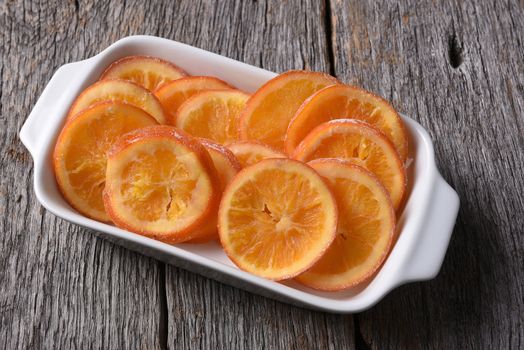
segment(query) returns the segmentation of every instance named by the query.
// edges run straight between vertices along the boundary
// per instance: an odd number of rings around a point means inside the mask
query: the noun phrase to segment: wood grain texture
[[[354,349],[354,331],[351,316],[330,314],[306,310],[242,291],[233,287],[221,284],[186,271],[169,267],[171,272],[167,277],[167,290],[169,310],[169,320],[168,324],[169,334],[168,348],[239,349]]]
[[[375,308],[356,316],[363,340],[370,348],[424,348],[521,349],[524,345],[524,296],[524,203],[522,195],[524,191],[524,69],[523,58],[524,8],[517,2],[408,1],[397,4],[386,1],[372,1],[332,0],[331,4],[335,71],[340,78],[372,90],[391,100],[399,110],[419,121],[429,132],[434,140],[438,166],[443,175],[458,192],[461,199],[461,208],[453,237],[440,275],[433,281],[405,286],[393,292]]]
[[[324,1],[189,1],[166,2],[112,1],[0,1],[0,223],[0,348],[293,348],[523,348],[524,213],[524,153],[524,11],[522,3],[510,0],[501,2],[419,1],[410,0],[396,4],[386,1],[329,0]],[[344,81],[365,87],[390,99],[399,110],[418,120],[434,138],[439,169],[461,196],[461,212],[442,271],[435,280],[401,287],[369,311],[351,317],[309,311],[257,296],[155,261],[94,237],[94,232],[66,223],[39,207],[32,188],[32,160],[18,140],[19,129],[51,75],[62,64],[90,57],[120,38],[132,34],[150,34],[177,40],[274,71],[302,68],[333,72]]]
[[[326,314],[301,309],[242,291],[169,266],[166,275],[166,287],[169,319],[168,324],[169,336],[167,344],[173,348],[247,349],[280,348],[285,349],[354,348],[354,331],[352,317]],[[293,69],[309,69],[326,71],[330,69],[323,4],[317,1],[283,2],[220,1],[209,4],[189,0],[181,2],[166,15],[179,25],[170,30],[162,31],[161,35],[277,72]]]
[[[247,293],[140,256],[93,237],[93,233],[57,219],[39,207],[32,191],[32,170],[30,158],[17,139],[17,133],[34,102],[56,68],[65,63],[89,57],[123,36],[134,34],[150,34],[177,40],[276,71],[298,68],[329,70],[322,3],[289,4],[282,8],[279,3],[188,1],[176,3],[110,2],[79,1],[67,4],[18,2],[2,4],[2,104],[2,118],[8,126],[4,131],[13,151],[7,155],[23,158],[23,163],[15,164],[12,159],[2,158],[2,189],[7,194],[0,203],[6,214],[1,229],[8,236],[1,246],[2,278],[9,282],[1,286],[2,328],[0,332],[0,347],[13,348],[39,347],[148,348],[211,347],[230,348],[230,344],[250,349],[263,347],[314,348],[319,344],[326,348],[353,347],[352,317],[311,312]],[[12,198],[17,198],[22,203],[17,207]],[[20,80],[13,81],[14,74],[20,74]],[[8,144],[2,144],[5,155]],[[19,218],[13,223],[9,217]]]
[[[1,1],[0,6],[0,181],[0,349],[79,348],[115,349],[160,347],[159,335],[160,323],[159,294],[160,276],[157,261],[133,253],[95,237],[94,232],[62,221],[40,207],[33,192],[33,171],[32,160],[18,139],[18,132],[39,95],[56,69],[63,64],[88,57],[107,46],[115,39],[102,31],[99,17],[105,17],[101,9],[92,8],[85,12],[77,12],[74,3],[41,1],[7,2]],[[115,23],[115,30],[120,34],[122,24]]]

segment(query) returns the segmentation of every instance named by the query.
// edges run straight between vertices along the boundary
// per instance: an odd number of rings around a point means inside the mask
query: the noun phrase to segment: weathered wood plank
[[[374,91],[393,101],[399,110],[416,119],[428,129],[434,141],[439,169],[461,196],[461,208],[455,232],[441,273],[434,281],[406,286],[394,292],[376,307],[357,316],[363,339],[371,348],[522,348],[524,341],[523,313],[524,262],[524,202],[521,195],[524,191],[522,176],[524,172],[524,69],[523,58],[524,8],[517,2],[410,1],[406,2],[331,0],[335,73],[344,79]]]
[[[0,171],[0,325],[0,349],[51,348],[160,348],[159,332],[161,315],[158,290],[161,282],[158,262],[133,253],[95,237],[92,231],[81,228],[58,219],[40,207],[33,192],[32,159],[18,140],[18,132],[30,110],[52,74],[60,65],[88,57],[107,46],[116,38],[130,32],[128,19],[119,16],[113,7],[106,8],[80,2],[78,12],[74,2],[0,1]],[[150,24],[134,21],[134,30],[139,31]],[[109,26],[113,35],[106,35]]]
[[[327,348],[368,345],[374,348],[408,347],[451,348],[521,348],[523,341],[523,270],[523,184],[520,178],[524,168],[524,119],[523,8],[517,3],[410,2],[397,4],[343,0],[331,0],[334,66],[330,66],[324,5],[320,2],[183,1],[178,3],[106,2],[83,1],[55,2],[8,1],[0,3],[0,197],[0,344],[1,348],[78,347],[111,348],[160,347]],[[393,101],[400,110],[422,122],[434,138],[440,170],[461,194],[462,210],[443,270],[437,280],[399,288],[373,309],[356,317],[361,332],[353,340],[353,318],[308,311],[256,296],[148,259],[93,237],[93,232],[60,221],[39,207],[32,191],[32,161],[16,138],[19,128],[54,70],[63,63],[89,57],[122,36],[139,33],[165,36],[275,71],[299,68],[334,70],[339,77],[377,92]]]
[[[352,317],[316,312],[288,305],[243,291],[230,286],[224,285],[183,270],[170,269],[167,280],[167,290],[169,310],[169,339],[168,344],[170,348],[239,349],[354,349]]]
[[[169,311],[169,341],[175,345],[192,345],[185,340],[194,336],[201,337],[215,328],[222,332],[220,337],[205,338],[202,344],[227,347],[234,337],[248,348],[266,344],[290,347],[341,344],[352,348],[352,318],[313,313],[249,294],[171,267],[167,267],[167,310],[163,310],[162,288],[158,296],[155,285],[162,280],[163,268],[158,270],[155,263],[94,238],[89,231],[72,226],[39,209],[31,189],[31,161],[15,138],[25,116],[54,69],[63,63],[89,57],[122,36],[139,33],[170,37],[232,57],[278,71],[295,68],[329,69],[322,18],[313,16],[323,10],[319,5],[310,12],[311,3],[302,8],[295,4],[282,8],[277,4],[249,4],[241,2],[222,4],[209,2],[172,4],[110,3],[76,2],[62,8],[58,3],[45,5],[24,3],[4,4],[2,20],[8,30],[2,32],[3,56],[16,60],[12,66],[25,66],[28,62],[34,70],[20,72],[25,82],[9,85],[6,64],[2,65],[2,91],[15,91],[9,98],[3,93],[2,118],[13,125],[5,129],[15,147],[11,157],[24,157],[23,163],[3,170],[2,189],[10,193],[1,204],[8,217],[20,216],[19,227],[11,227],[7,219],[3,223],[2,232],[8,232],[11,240],[3,240],[2,259],[10,267],[2,270],[9,282],[4,286],[1,342],[7,347],[78,346],[91,343],[93,347],[163,346],[165,341],[161,328],[165,327],[163,313]],[[257,321],[260,315],[273,322],[272,332],[263,327],[256,333],[252,333],[251,324]],[[192,326],[202,318],[199,301],[205,301],[210,307],[203,310],[211,316],[201,329]],[[21,208],[13,207],[11,184],[20,194]],[[235,332],[239,318],[244,318],[245,333],[240,334]],[[25,224],[30,235],[21,242],[16,241]],[[17,109],[16,118],[7,118],[6,108]],[[229,323],[223,324],[219,321],[226,312],[229,316]],[[228,301],[243,306],[229,310]],[[135,277],[129,277],[127,269],[138,270]],[[17,287],[27,292],[15,295]],[[12,160],[2,159],[2,166]],[[17,281],[16,276],[21,276],[24,282]],[[307,18],[305,28],[301,18]],[[43,240],[36,234],[47,235]]]
[[[167,267],[166,286],[169,315],[168,325],[169,335],[168,346],[175,348],[244,348],[248,349],[267,348],[354,348],[352,317],[324,314],[301,309],[251,294],[172,267]],[[269,1],[225,1],[215,2],[183,1],[171,9],[166,8],[166,18],[177,24],[159,32],[161,36],[171,38],[274,71],[306,68],[325,71],[330,69],[325,28],[323,3],[317,1],[289,2]]]

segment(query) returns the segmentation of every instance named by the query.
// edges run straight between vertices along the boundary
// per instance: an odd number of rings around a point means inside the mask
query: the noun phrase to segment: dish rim
[[[34,188],[37,199],[48,211],[61,218],[81,226],[89,228],[118,240],[131,249],[141,251],[138,247],[142,247],[183,260],[195,265],[219,272],[224,275],[310,307],[327,311],[345,313],[362,311],[374,305],[393,289],[402,284],[416,280],[424,280],[433,278],[440,268],[451,234],[447,233],[447,237],[440,248],[442,257],[433,268],[436,272],[413,276],[404,273],[419,239],[422,234],[435,191],[440,186],[447,185],[451,191],[448,196],[456,195],[449,200],[456,202],[456,211],[458,211],[458,196],[441,177],[436,167],[433,144],[426,130],[418,123],[405,115],[401,115],[417,147],[417,158],[414,163],[424,162],[423,173],[413,180],[412,191],[406,201],[406,207],[416,187],[417,193],[419,215],[408,218],[404,217],[405,211],[398,216],[403,226],[398,238],[387,258],[373,279],[359,292],[344,299],[331,298],[335,293],[298,289],[295,284],[273,282],[241,270],[234,266],[218,263],[210,258],[196,253],[108,225],[85,217],[71,209],[65,210],[48,196],[44,189],[48,186],[49,174],[45,174],[46,166],[51,167],[47,158],[52,151],[55,140],[61,128],[62,123],[48,125],[41,130],[34,129],[39,125],[35,118],[44,118],[50,107],[45,105],[48,95],[68,78],[68,73],[78,70],[83,72],[84,80],[77,79],[75,88],[70,89],[55,105],[53,109],[67,112],[68,107],[79,91],[89,84],[89,77],[97,69],[106,68],[100,67],[104,58],[128,45],[171,45],[175,48],[196,55],[205,56],[207,60],[216,60],[218,65],[236,66],[268,79],[277,74],[226,57],[168,39],[146,36],[130,36],[117,41],[96,55],[85,60],[67,64],[57,70],[46,87],[20,131],[20,139],[32,155],[34,162]],[[456,214],[446,219],[455,223]],[[36,144],[32,137],[41,137]],[[36,131],[40,132],[41,136],[35,136]],[[387,262],[394,261],[395,265]]]

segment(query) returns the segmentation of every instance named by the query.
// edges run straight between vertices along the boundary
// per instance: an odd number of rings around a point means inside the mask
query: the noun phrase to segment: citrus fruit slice
[[[241,141],[239,142],[232,143],[227,146],[236,157],[240,163],[242,167],[247,167],[256,163],[263,159],[274,158],[286,158],[287,156],[281,152],[277,151],[266,145],[259,142],[249,141]]]
[[[311,95],[317,91],[327,86],[339,83],[334,77],[322,73],[306,71],[290,71],[279,75],[266,83],[253,94],[247,103],[247,105],[241,116],[240,127],[241,138],[244,140],[257,140],[269,145],[278,150],[284,151],[284,139],[288,125],[294,115],[302,103]]]
[[[397,210],[402,201],[406,185],[406,176],[404,167],[394,146],[384,134],[369,124],[358,120],[346,119],[338,119],[321,124],[311,131],[295,150],[294,158],[305,162],[320,158],[337,158],[348,159],[358,165],[362,166],[376,175],[390,194],[394,206]]]
[[[238,130],[238,120],[241,112],[244,108],[249,95],[237,90],[212,90],[198,93],[187,100],[179,107],[176,118],[176,126],[195,136],[209,139],[221,144],[229,143],[239,139]]]
[[[303,272],[314,264],[325,253],[335,236],[338,215],[336,204],[332,193],[319,175],[307,165],[290,159],[267,159],[239,172],[225,191],[220,205],[218,222],[220,240],[225,251],[232,261],[242,269],[259,276],[273,280],[281,280],[291,278]]]
[[[400,117],[390,103],[378,96],[354,86],[342,85],[333,85],[320,90],[308,98],[300,107],[291,121],[287,130],[285,141],[286,150],[290,155],[303,138],[315,127],[329,120],[346,118],[366,121],[383,132],[395,146],[402,160],[406,160],[408,152],[408,140],[406,131]]]
[[[200,139],[200,141],[206,149],[211,157],[216,169],[221,183],[222,192],[229,183],[230,183],[233,178],[242,168],[240,163],[232,152],[227,148],[221,145],[207,139]]]
[[[300,282],[315,289],[330,291],[339,290],[354,286],[370,278],[384,261],[389,251],[395,232],[395,213],[389,195],[378,179],[373,174],[361,167],[339,159],[320,159],[307,163],[312,167],[326,180],[336,199],[339,212],[339,218],[336,237],[326,253],[308,270],[295,278]]]
[[[118,102],[102,102],[82,111],[76,118],[65,125],[59,136],[54,150],[53,161],[56,179],[64,198],[79,212],[93,219],[106,222],[111,220],[105,211],[102,196],[102,192],[105,184],[106,164],[106,152],[121,135],[136,129],[156,124],[156,120],[144,111],[136,107]]]
[[[151,91],[153,91],[163,84],[183,77],[187,75],[183,70],[172,63],[155,57],[145,56],[127,56],[116,61],[109,66],[103,73],[99,80],[116,79],[121,79],[133,82]]]
[[[242,168],[240,164],[232,152],[223,146],[206,139],[201,139],[200,141],[204,146],[208,152],[212,160],[217,172],[221,187],[220,196],[221,196],[224,190],[234,177]],[[199,230],[195,234],[195,238],[191,239],[188,243],[203,243],[213,239],[218,238],[217,223],[217,215],[215,215],[213,219],[211,219]]]
[[[131,231],[169,243],[177,243],[193,238],[194,233],[216,213],[219,199],[218,195],[220,186],[216,172],[211,159],[204,147],[194,138],[170,126],[156,126],[140,129],[125,135],[108,151],[108,157],[104,198],[106,211],[117,226]]]
[[[81,111],[98,102],[105,101],[118,101],[127,103],[142,109],[151,115],[161,124],[166,123],[166,116],[162,106],[156,97],[148,90],[136,84],[123,80],[103,80],[92,85],[83,91],[73,103],[68,113],[67,120],[71,120]]]
[[[215,77],[201,76],[191,76],[178,79],[163,85],[154,92],[168,114],[168,123],[175,126],[176,114],[179,107],[189,98],[197,93],[209,90],[215,90],[232,89],[232,87],[225,82]]]

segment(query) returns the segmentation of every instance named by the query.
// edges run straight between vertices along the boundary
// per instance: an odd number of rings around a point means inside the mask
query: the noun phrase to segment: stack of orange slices
[[[144,56],[129,56],[116,61],[107,68],[98,81],[83,91],[72,104],[54,150],[53,161],[57,183],[65,199],[80,213],[95,220],[112,223],[126,230],[171,244],[200,243],[219,240],[226,254],[240,269],[265,278],[278,281],[293,278],[308,287],[328,291],[336,291],[356,286],[370,280],[386,259],[396,238],[396,214],[404,202],[406,183],[405,165],[409,151],[407,132],[399,115],[386,100],[357,87],[345,85],[327,74],[305,71],[290,71],[271,79],[251,96],[216,77],[190,76],[174,64],[159,58]]]

